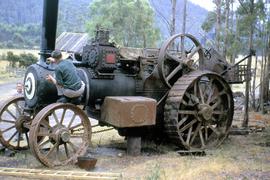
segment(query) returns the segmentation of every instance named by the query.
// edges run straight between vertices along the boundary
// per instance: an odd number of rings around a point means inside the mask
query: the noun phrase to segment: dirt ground
[[[143,143],[141,156],[133,157],[126,155],[125,149],[126,147],[126,142],[123,137],[119,136],[115,130],[94,134],[92,140],[93,145],[88,150],[88,155],[98,159],[96,166],[92,171],[95,172],[117,172],[122,173],[123,179],[147,179],[151,180],[160,179],[166,179],[170,180],[177,179],[270,179],[270,128],[268,127],[261,132],[254,132],[248,135],[231,135],[219,148],[211,150],[207,150],[205,156],[181,156],[175,151],[177,147],[167,144],[157,145],[151,142],[147,142]],[[33,156],[29,150],[16,153],[14,157],[6,157],[2,152],[0,156],[0,167],[17,167],[24,168],[47,169],[37,161]],[[75,165],[61,167],[55,168],[58,170],[83,171]],[[5,177],[0,177],[0,179],[8,179]],[[7,178],[9,179],[20,179],[22,178]]]

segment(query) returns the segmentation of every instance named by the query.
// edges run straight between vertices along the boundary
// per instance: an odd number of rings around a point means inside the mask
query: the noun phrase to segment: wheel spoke
[[[74,153],[76,153],[76,152],[78,148],[70,141],[68,142],[67,142],[71,147],[72,148]]]
[[[47,137],[45,136],[51,137],[53,135],[51,133],[47,131],[42,131],[44,132],[39,132],[37,136],[38,136]]]
[[[209,123],[209,127],[218,137],[220,134],[217,129],[210,124]]]
[[[2,131],[2,133],[4,133],[16,127],[15,126],[15,125],[12,126]]]
[[[46,119],[42,121],[41,124],[43,127],[47,127],[49,130],[53,128],[51,127],[48,120]]]
[[[19,131],[15,131],[11,137],[6,141],[9,142],[15,137],[15,136],[18,132]],[[19,139],[18,138],[18,140],[19,140]]]
[[[201,100],[201,101],[204,105],[205,101],[204,103],[204,98],[201,86],[200,85],[199,83],[198,86],[200,96]]]
[[[201,48],[199,45],[197,48],[196,46],[196,49],[192,52],[189,54],[187,58],[189,59],[193,57]]]
[[[178,73],[181,68],[182,68],[182,64],[179,64],[166,78],[166,79],[168,82],[171,78],[177,74],[177,71]]]
[[[67,143],[64,143],[64,146],[67,158],[69,158],[69,151],[67,145]]]
[[[194,83],[194,95],[197,96],[197,87],[198,85],[196,80]]]
[[[188,145],[190,140],[193,127],[192,125],[189,129],[188,134],[186,141],[186,142]]]
[[[21,133],[19,131],[18,136],[17,143],[17,147],[20,147],[20,145]]]
[[[217,110],[213,111],[213,114],[222,115],[224,115],[228,113],[225,111],[220,111]]]
[[[29,145],[29,138],[27,133],[25,133],[26,138],[27,142],[28,147]]]
[[[180,61],[181,60],[177,57],[167,52],[166,55],[169,59],[173,60],[179,63]]]
[[[195,137],[196,137],[198,133],[201,128],[201,124],[200,122],[197,126],[197,127],[194,132],[190,142],[190,146],[192,144],[195,139]]]
[[[181,114],[192,115],[196,115],[196,111],[194,110],[179,110],[178,113]]]
[[[15,121],[5,120],[0,120],[1,122],[12,123],[10,124],[15,124]]]
[[[201,129],[199,130],[199,134],[201,142],[202,147],[205,147],[205,143],[203,137],[203,135]]]
[[[207,104],[209,104],[212,97],[214,93],[213,80],[212,78],[208,84],[208,89],[211,91],[208,93],[208,97],[206,103]]]
[[[70,128],[76,116],[76,114],[74,113],[69,123],[67,128]]]
[[[56,148],[56,147],[60,144],[56,143],[52,146],[54,147],[51,147],[47,154],[44,156],[47,157],[51,155],[51,154]]]
[[[40,149],[44,146],[50,142],[50,139],[47,140],[39,144],[38,147]]]
[[[63,124],[64,117],[67,109],[64,109],[62,115],[60,122],[60,124]]]
[[[205,134],[205,139],[207,142],[208,138],[208,130],[207,125],[204,125],[205,132],[204,130]]]
[[[212,109],[218,108],[217,107],[219,104],[220,106],[221,101],[219,98],[216,103],[213,105],[212,104]]]
[[[184,131],[190,127],[198,121],[195,119],[194,119],[186,125],[184,127],[179,130],[179,132],[183,132]]]
[[[17,111],[18,111],[19,115],[22,115],[22,113],[17,103],[14,103],[15,106]]]
[[[81,126],[82,126],[82,123],[80,123],[74,126],[69,128],[69,130],[72,130]]]
[[[59,125],[59,121],[57,115],[56,116],[55,111],[52,113],[55,121],[57,125]]]
[[[179,128],[188,118],[188,116],[187,116],[183,118],[177,123],[177,127],[179,130]]]
[[[58,162],[62,162],[60,161],[60,157],[61,155],[59,150],[60,144],[57,146],[56,147],[56,154],[55,152],[56,159]]]
[[[226,90],[222,90],[222,91],[218,93],[211,99],[209,103],[210,103],[217,99],[221,96],[227,93],[224,91]]]
[[[6,109],[6,110],[8,113],[9,114],[13,117],[16,122],[17,118],[9,109]]]

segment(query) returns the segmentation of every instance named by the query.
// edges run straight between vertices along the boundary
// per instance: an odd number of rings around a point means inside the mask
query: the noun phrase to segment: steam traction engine
[[[91,125],[88,117],[96,118],[101,125],[114,126],[122,136],[161,137],[187,149],[204,149],[219,145],[227,136],[232,122],[233,112],[233,99],[230,87],[225,79],[216,73],[207,70],[208,64],[214,64],[218,66],[209,70],[223,71],[227,67],[219,62],[215,64],[213,53],[204,50],[200,44],[193,36],[186,34],[173,36],[163,43],[161,49],[146,49],[118,48],[113,44],[109,42],[109,32],[105,30],[97,30],[95,39],[88,45],[84,46],[82,54],[75,54],[76,59],[73,61],[77,68],[78,73],[86,85],[86,89],[81,103],[84,107],[85,111],[77,106],[70,104],[55,103],[57,99],[56,87],[45,80],[45,75],[54,73],[54,65],[46,63],[46,59],[54,48],[55,41],[56,23],[58,0],[44,0],[44,15],[41,52],[41,57],[39,62],[28,67],[24,80],[24,97],[14,97],[3,103],[0,108],[0,141],[5,147],[15,150],[21,150],[29,147],[38,160],[45,165],[50,167],[75,162],[79,156],[85,153],[91,139]]]

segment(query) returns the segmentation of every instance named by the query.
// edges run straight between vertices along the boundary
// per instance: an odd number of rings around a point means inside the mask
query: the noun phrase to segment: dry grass
[[[37,56],[38,58],[39,54],[38,56],[39,50],[35,50],[23,49],[0,49],[0,54],[5,54],[9,51],[10,51],[17,55],[24,53],[31,53]]]

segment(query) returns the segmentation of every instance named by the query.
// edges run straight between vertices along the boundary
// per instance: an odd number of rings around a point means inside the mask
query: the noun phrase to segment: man
[[[17,92],[17,95],[23,95],[23,84],[21,82],[17,82],[16,88]]]
[[[60,97],[57,102],[67,103],[68,102],[75,104],[79,104],[81,100],[81,95],[83,94],[85,87],[85,85],[78,75],[75,67],[71,60],[67,59],[63,59],[61,51],[57,50],[56,50],[51,53],[51,57],[46,60],[50,61],[52,63],[56,63],[57,65],[55,69],[55,79],[53,76],[49,75],[46,76],[46,79],[56,85],[58,93],[58,97],[59,95]]]

